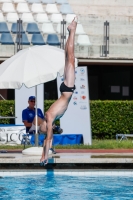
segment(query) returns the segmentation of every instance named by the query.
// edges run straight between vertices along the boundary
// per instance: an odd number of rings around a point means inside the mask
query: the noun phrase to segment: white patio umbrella
[[[47,82],[55,79],[56,78],[58,73],[62,76],[64,72],[65,60],[65,55],[64,50],[60,49],[56,47],[45,45],[41,46],[36,46],[30,47],[20,51],[10,58],[5,61],[1,64],[0,65],[0,89],[15,89],[20,88],[23,84],[28,88],[35,86],[39,84]],[[38,137],[37,134],[37,116],[36,119],[36,138]],[[77,59],[75,59],[75,67],[77,67]],[[37,96],[37,87],[35,87],[35,93]],[[36,117],[37,115],[37,100],[36,102]],[[37,145],[37,140],[36,143]]]

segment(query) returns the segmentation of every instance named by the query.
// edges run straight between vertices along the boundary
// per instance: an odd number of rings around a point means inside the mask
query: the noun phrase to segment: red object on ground
[[[55,148],[57,153],[133,153],[133,149],[57,149]]]
[[[56,149],[55,147],[55,151],[58,153],[133,153],[133,149]],[[5,150],[8,152],[6,153],[22,153],[22,149],[15,149],[17,150],[13,149],[15,150],[12,149],[8,150],[9,149]]]

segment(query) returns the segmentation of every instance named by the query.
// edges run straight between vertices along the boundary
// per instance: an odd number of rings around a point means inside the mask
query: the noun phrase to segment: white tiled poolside
[[[45,169],[41,170],[7,170],[0,170],[0,177],[7,177],[18,176],[22,176],[39,175],[49,175],[47,174],[56,175],[60,175],[77,176],[90,176],[88,177],[95,176],[119,176],[117,177],[126,176],[133,176],[133,170],[115,170],[75,170],[71,169],[67,170],[58,170],[48,171]]]
[[[109,153],[72,153],[56,153],[58,154],[53,154],[49,155],[49,163],[133,163],[133,154],[131,153],[119,153],[115,154]],[[39,163],[40,161],[40,156],[23,155],[22,153],[1,153],[0,156],[0,163],[28,163],[26,164]],[[96,157],[95,159],[94,155],[97,156],[105,155],[107,156],[105,158],[101,157],[103,158]],[[114,158],[110,157],[110,158],[106,155],[112,156],[114,155],[115,156]],[[92,157],[93,155],[93,159]]]

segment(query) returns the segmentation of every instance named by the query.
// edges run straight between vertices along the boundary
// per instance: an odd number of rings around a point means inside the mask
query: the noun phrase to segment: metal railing
[[[60,40],[61,44],[60,47],[61,49],[65,49],[66,37],[66,22],[63,18],[63,21],[61,21],[61,29]]]
[[[101,47],[101,51],[100,49],[101,53],[101,57],[107,57],[107,56],[109,53],[109,22],[107,21],[105,22],[104,23],[104,32],[103,36],[104,34],[103,39],[103,45]]]

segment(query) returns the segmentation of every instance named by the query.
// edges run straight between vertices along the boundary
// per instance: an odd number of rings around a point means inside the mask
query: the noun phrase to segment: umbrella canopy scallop
[[[62,76],[64,72],[65,60],[65,55],[64,50],[60,49],[59,48],[47,45],[42,45],[44,46],[34,46],[20,51],[10,58],[3,62],[0,66],[0,87],[1,89],[8,88],[19,88],[24,84],[27,88],[43,83],[53,80],[56,78],[58,73]],[[77,59],[75,59],[75,67],[77,67]]]

